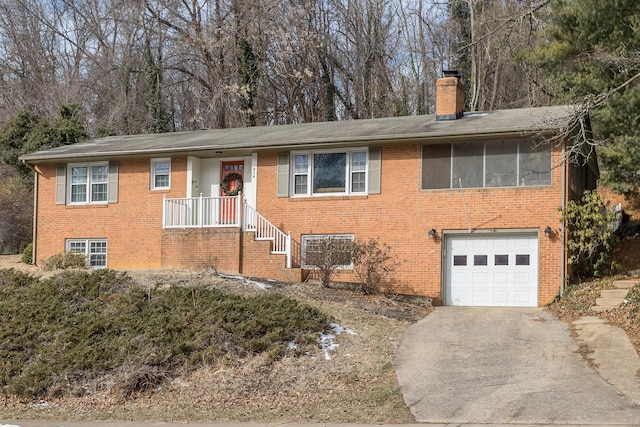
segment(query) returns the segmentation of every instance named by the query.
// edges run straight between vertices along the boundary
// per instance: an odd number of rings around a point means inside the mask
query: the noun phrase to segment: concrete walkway
[[[416,424],[389,424],[385,425],[373,424],[342,424],[320,423],[241,423],[225,422],[191,423],[169,422],[52,422],[44,422],[4,423],[0,420],[0,427],[182,427],[186,426],[193,427],[423,427],[427,425],[430,427],[547,427],[551,424],[496,424],[438,423]],[[586,424],[557,424],[563,427],[584,427]],[[612,427],[611,423],[605,424],[587,424],[592,427]],[[632,424],[614,424],[618,427],[626,426],[631,427],[638,427],[637,423]]]
[[[637,391],[640,385],[635,369],[637,355],[621,351],[631,343],[614,337],[609,324],[587,322],[576,326],[579,342],[594,350],[590,355],[602,371],[612,358],[618,366],[617,371],[626,373],[631,380],[624,384],[606,381],[580,354],[578,344],[571,337],[569,326],[543,309],[441,307],[421,321],[407,329],[397,354],[396,370],[405,401],[419,423],[569,424],[586,425],[639,425],[640,409]],[[603,353],[600,347],[615,347],[616,357]]]

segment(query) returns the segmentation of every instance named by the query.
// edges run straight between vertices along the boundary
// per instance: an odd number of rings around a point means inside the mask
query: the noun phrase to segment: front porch
[[[208,241],[218,240],[219,250],[230,250],[238,253],[238,262],[233,264],[237,265],[238,273],[247,268],[243,254],[247,252],[247,242],[243,242],[245,235],[252,236],[251,240],[267,242],[269,248],[264,250],[271,255],[284,255],[284,264],[280,268],[291,269],[293,262],[293,256],[291,233],[285,233],[270,222],[244,199],[241,192],[236,196],[197,197],[177,198],[163,198],[163,230],[183,230],[189,233],[180,233],[186,236],[207,236],[218,235],[214,240],[210,237],[204,239]],[[190,247],[186,241],[178,245],[188,252],[200,251],[200,254],[192,254],[200,259],[203,248],[200,243]],[[163,246],[169,233],[164,233]],[[192,233],[200,229],[201,233]],[[171,244],[176,246],[176,241]],[[238,243],[232,243],[235,239]],[[218,233],[214,233],[217,228]],[[270,263],[274,262],[271,258]]]

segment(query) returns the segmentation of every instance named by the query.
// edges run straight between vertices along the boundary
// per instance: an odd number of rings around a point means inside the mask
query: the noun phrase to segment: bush
[[[54,255],[44,260],[43,261],[41,267],[45,270],[67,269],[70,268],[86,268],[86,258],[84,254],[73,252],[65,252],[58,254]]]
[[[346,265],[350,265],[352,262],[353,242],[346,238],[338,236],[324,236],[308,241],[304,256],[304,261],[306,266],[315,268],[319,273],[322,285],[327,288],[331,284],[335,271]]]
[[[373,238],[366,241],[358,241],[353,246],[353,257],[354,271],[359,280],[359,285],[360,289],[365,295],[379,292],[384,289],[388,289],[392,285],[394,278],[396,269],[399,263],[393,255],[390,246],[386,244],[380,245],[378,240]]]
[[[21,259],[22,263],[27,264],[33,264],[33,244],[29,243],[23,251]]]
[[[44,280],[10,270],[0,270],[0,390],[0,394],[12,394],[26,399],[77,393],[78,387],[74,380],[83,381],[82,385],[107,383],[107,378],[114,380],[113,389],[127,396],[155,389],[165,380],[218,361],[236,361],[253,354],[264,353],[274,358],[281,357],[287,350],[289,343],[296,342],[300,354],[318,345],[318,335],[329,329],[330,318],[316,309],[280,294],[267,293],[251,296],[244,296],[202,287],[173,287],[166,289],[142,289],[126,274],[104,269],[92,271],[66,271]]]
[[[32,239],[33,211],[33,194],[32,189],[23,182],[13,176],[9,178],[0,180],[0,253],[20,253]]]
[[[566,223],[569,237],[566,243],[569,255],[568,263],[574,266],[578,275],[590,277],[613,273],[619,267],[609,261],[614,237],[611,225],[616,218],[616,213],[608,208],[608,204],[603,197],[594,192],[584,191],[580,204],[570,200],[562,214],[562,218]]]

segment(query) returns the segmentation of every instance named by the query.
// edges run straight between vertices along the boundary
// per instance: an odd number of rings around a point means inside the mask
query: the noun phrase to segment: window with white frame
[[[66,250],[69,252],[79,253],[84,255],[86,259],[86,264],[87,268],[92,268],[96,269],[101,268],[106,268],[107,264],[107,241],[103,239],[68,239],[66,242]]]
[[[367,194],[367,150],[361,150],[333,151],[299,152],[292,152],[292,192],[294,196],[328,195],[335,194]]]
[[[170,189],[171,159],[167,158],[160,159],[151,159],[151,189]]]
[[[107,203],[108,195],[109,169],[109,165],[106,163],[77,164],[73,164],[68,168],[69,172],[69,202],[73,204]]]
[[[330,264],[342,269],[349,269],[353,268],[352,250],[353,248],[354,235],[350,234],[316,234],[312,235],[303,235],[301,239],[301,264],[302,268],[311,269],[320,268],[324,265]]]

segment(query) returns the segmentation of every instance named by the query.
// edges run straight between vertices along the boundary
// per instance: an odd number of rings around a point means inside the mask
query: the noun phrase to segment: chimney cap
[[[459,79],[461,78],[461,75],[458,70],[443,70],[444,77],[455,77]]]

